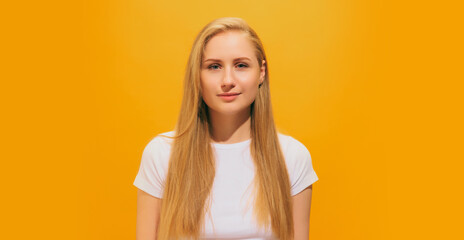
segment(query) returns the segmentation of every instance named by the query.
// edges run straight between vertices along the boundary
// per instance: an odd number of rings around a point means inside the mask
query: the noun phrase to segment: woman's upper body
[[[217,163],[213,188],[211,194],[211,205],[210,214],[206,214],[204,223],[205,229],[201,237],[205,239],[276,239],[271,231],[258,228],[252,218],[252,197],[251,192],[254,173],[254,167],[250,152],[250,139],[241,142],[229,144],[212,143]],[[163,136],[173,136],[174,131],[170,131],[161,134],[153,138],[146,146],[143,153],[138,173],[133,184],[138,188],[156,198],[162,199],[165,181],[168,168],[171,149],[172,139]],[[310,153],[304,145],[293,137],[279,133],[279,141],[281,145],[290,179],[292,196],[296,195],[317,181],[318,177],[313,168]]]
[[[145,147],[139,172],[133,184],[140,188],[138,192],[137,229],[138,239],[170,239],[183,237],[225,239],[269,239],[277,237],[283,240],[308,239],[310,202],[312,190],[309,186],[318,179],[312,167],[310,154],[305,146],[292,137],[278,133],[273,118],[270,94],[268,65],[263,45],[257,34],[242,18],[220,18],[209,23],[198,34],[192,47],[184,80],[184,90],[179,117],[174,131],[164,133],[175,137],[173,141],[157,136]],[[261,230],[258,225],[267,228]]]

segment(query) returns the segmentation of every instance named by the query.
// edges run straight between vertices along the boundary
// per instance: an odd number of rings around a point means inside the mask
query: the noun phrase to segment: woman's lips
[[[222,99],[226,101],[231,101],[238,97],[241,94],[239,93],[225,93],[217,95]]]

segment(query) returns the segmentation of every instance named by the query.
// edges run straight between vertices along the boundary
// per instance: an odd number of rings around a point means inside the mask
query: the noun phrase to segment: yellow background
[[[461,239],[462,234],[463,106],[462,94],[463,66],[462,7],[447,1],[335,1],[152,1],[146,0],[96,1],[62,1],[6,2],[0,7],[1,41],[1,188],[1,239],[135,239],[136,189],[132,184],[138,169],[143,148],[154,135],[173,129],[180,106],[183,76],[189,52],[195,36],[206,23],[218,17],[231,16],[244,18],[261,36],[267,54],[274,112],[279,129],[304,143],[312,154],[314,167],[319,177],[313,191],[310,239]]]

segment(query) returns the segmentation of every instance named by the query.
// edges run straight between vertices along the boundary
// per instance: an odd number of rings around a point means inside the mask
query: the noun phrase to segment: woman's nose
[[[229,87],[231,88],[235,86],[235,82],[233,74],[233,69],[229,68],[225,68],[224,75],[222,81],[222,87]]]

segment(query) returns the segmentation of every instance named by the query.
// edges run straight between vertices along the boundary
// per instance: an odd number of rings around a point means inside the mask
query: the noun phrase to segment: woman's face
[[[256,98],[259,85],[264,79],[265,70],[264,59],[261,67],[259,66],[252,43],[243,32],[235,31],[227,31],[218,34],[211,38],[205,47],[204,56],[201,68],[201,78],[202,96],[210,111],[214,111],[223,114],[235,114],[247,109]]]

